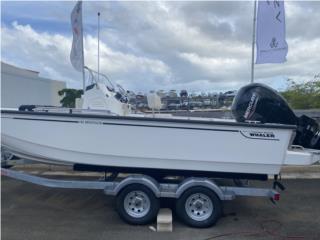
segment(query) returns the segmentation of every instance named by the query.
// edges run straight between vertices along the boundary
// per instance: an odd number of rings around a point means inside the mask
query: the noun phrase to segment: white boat
[[[295,126],[285,125],[246,123],[240,123],[229,121],[217,121],[209,119],[193,120],[195,119],[145,117],[141,116],[119,116],[84,113],[69,113],[38,111],[22,111],[2,110],[2,144],[17,156],[38,161],[73,164],[80,164],[118,168],[172,170],[227,173],[234,174],[279,174],[281,168],[284,164],[303,165],[312,164],[320,159],[319,151],[311,150],[294,149],[290,147],[295,130]]]
[[[308,165],[320,160],[319,150],[310,150],[299,147],[292,147],[296,132],[296,117],[291,114],[284,101],[270,89],[262,85],[257,84],[249,85],[249,89],[253,88],[253,92],[241,90],[234,104],[234,114],[238,121],[234,120],[202,118],[175,117],[168,114],[147,114],[133,112],[126,98],[126,91],[119,86],[117,90],[110,81],[106,83],[92,81],[82,97],[82,109],[77,109],[24,106],[17,110],[1,110],[1,129],[2,145],[8,149],[16,156],[32,160],[55,163],[102,167],[119,171],[134,171],[144,172],[152,170],[166,174],[183,174],[193,175],[214,173],[218,176],[228,176],[244,178],[260,178],[269,174],[279,174],[282,165]],[[271,124],[257,122],[256,115],[260,117],[266,115]],[[158,100],[151,98],[154,106],[162,107]],[[242,121],[243,116],[248,120],[255,120],[250,122]],[[277,124],[273,122],[288,123],[292,124]],[[268,103],[265,110],[264,102]],[[270,99],[264,95],[271,95]],[[275,119],[279,115],[282,119]],[[305,135],[298,132],[298,136]],[[271,101],[276,103],[270,106]]]
[[[128,176],[121,180],[112,179],[108,181],[105,174],[105,181],[59,180],[32,176],[16,171],[1,169],[3,175],[48,187],[96,189],[103,189],[106,194],[117,196],[116,205],[120,216],[126,221],[133,224],[146,224],[154,220],[158,214],[160,197],[176,198],[176,213],[187,224],[194,227],[208,227],[214,224],[221,215],[222,211],[221,200],[232,200],[237,195],[267,197],[273,201],[279,200],[279,193],[273,189],[249,188],[238,179],[255,179],[266,180],[270,174],[274,176],[273,188],[285,189],[277,179],[283,165],[310,165],[320,160],[320,127],[315,121],[305,116],[298,119],[281,97],[271,89],[260,84],[251,84],[239,90],[231,107],[235,120],[177,117],[166,114],[155,114],[155,110],[162,108],[160,98],[155,94],[148,96],[148,104],[153,114],[136,113],[129,104],[127,92],[120,86],[115,86],[104,76],[108,83],[94,81],[94,72],[86,68],[89,72],[92,80],[90,85],[85,88],[85,75],[83,71],[84,93],[82,98],[77,100],[76,109],[23,105],[17,110],[1,109],[1,144],[13,154],[19,157],[47,163],[74,165],[75,170],[85,170],[144,173],[141,175]],[[82,33],[81,4],[79,0],[71,15],[75,36],[79,37],[78,30]],[[76,40],[71,55],[72,64],[79,70],[79,59],[75,56],[82,56],[81,71],[84,66],[82,41]],[[239,187],[221,186],[209,177],[234,178]],[[177,179],[177,183],[156,181],[159,173],[161,178],[166,175],[189,176],[183,180]],[[82,53],[74,53],[82,47]],[[204,178],[192,178],[201,174]],[[160,220],[161,225],[166,225]]]
[[[15,111],[2,111],[2,144],[16,155],[43,161],[87,164],[102,166],[111,166],[137,168],[170,169],[224,172],[243,173],[276,174],[280,172],[280,167],[284,164],[291,138],[294,131],[294,126],[238,123],[229,121],[221,122],[213,121],[208,119],[198,120],[170,118],[131,117],[115,116],[107,116],[92,114]]]

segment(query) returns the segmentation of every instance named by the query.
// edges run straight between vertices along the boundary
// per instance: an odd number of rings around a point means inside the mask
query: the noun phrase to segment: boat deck
[[[119,116],[111,113],[111,112],[103,110],[78,109],[74,108],[49,107],[39,107],[31,111],[19,111],[15,109],[1,109],[2,114],[32,115],[38,116],[59,117],[89,118],[92,119],[107,119],[122,120],[145,121],[155,122],[188,123],[198,124],[221,125],[232,126],[255,127],[265,128],[284,129],[291,129],[295,130],[297,126],[291,125],[281,124],[267,123],[263,123],[255,121],[241,122],[237,122],[233,119],[217,118],[193,117],[185,116],[176,116],[169,114],[163,114],[159,113],[151,114],[139,113],[131,114],[124,116]]]

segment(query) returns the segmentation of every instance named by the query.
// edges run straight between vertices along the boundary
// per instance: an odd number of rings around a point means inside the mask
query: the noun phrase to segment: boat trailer
[[[1,168],[1,175],[15,179],[51,188],[80,189],[85,189],[102,190],[106,195],[117,196],[116,204],[119,215],[127,222],[131,224],[145,224],[155,219],[159,209],[160,203],[160,198],[172,198],[176,199],[176,210],[178,217],[188,225],[195,227],[208,227],[214,224],[218,220],[222,213],[222,201],[235,199],[237,196],[264,197],[268,198],[274,202],[280,200],[280,194],[274,188],[259,188],[244,186],[220,186],[214,179],[204,178],[189,177],[178,183],[162,183],[147,175],[129,175],[121,179],[110,180],[106,179],[92,180],[64,180],[41,177],[24,172],[9,169]]]

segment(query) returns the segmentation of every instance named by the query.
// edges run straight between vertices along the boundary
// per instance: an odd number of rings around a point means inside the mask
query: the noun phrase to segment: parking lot
[[[1,231],[3,240],[20,239],[30,240],[45,239],[109,239],[193,239],[197,240],[214,239],[320,239],[320,233],[320,179],[289,179],[283,181],[287,188],[281,195],[281,200],[276,206],[266,199],[252,198],[239,198],[224,204],[224,215],[215,226],[207,229],[194,229],[181,224],[174,215],[173,233],[157,233],[152,230],[152,226],[156,228],[156,224],[144,226],[132,226],[125,223],[119,218],[114,207],[114,198],[104,195],[102,191],[86,190],[51,189],[2,177],[1,189],[2,197],[2,227]],[[173,202],[164,199],[162,207],[174,207]],[[267,185],[272,183],[266,182],[258,185]]]

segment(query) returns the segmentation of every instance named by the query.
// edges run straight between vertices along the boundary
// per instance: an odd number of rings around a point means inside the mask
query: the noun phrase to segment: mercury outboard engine
[[[297,125],[297,132],[293,144],[302,146],[306,148],[320,149],[320,126],[315,120],[304,115],[297,117],[289,106],[285,99],[277,92],[271,88],[265,85],[257,83],[253,83],[241,88],[234,99],[232,106],[232,112],[235,118],[238,122],[253,121],[258,121],[262,123],[270,123],[294,125]]]

